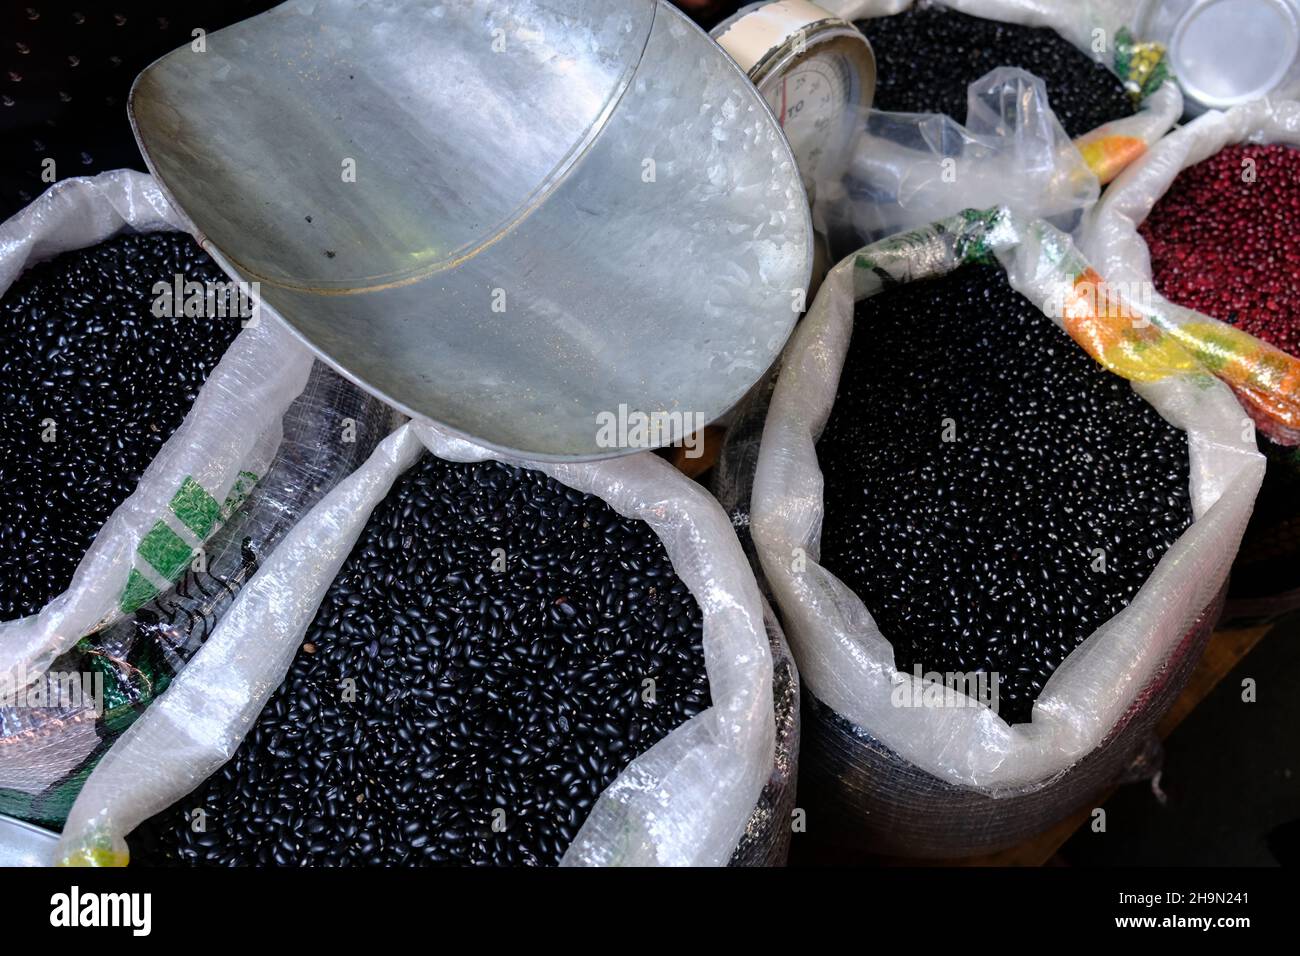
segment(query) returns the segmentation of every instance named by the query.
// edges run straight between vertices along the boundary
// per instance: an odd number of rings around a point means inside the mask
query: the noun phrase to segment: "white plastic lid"
[[[1168,45],[1171,66],[1187,97],[1203,108],[1225,108],[1275,92],[1295,69],[1300,48],[1300,9],[1290,0],[1207,0],[1191,5],[1175,23]]]

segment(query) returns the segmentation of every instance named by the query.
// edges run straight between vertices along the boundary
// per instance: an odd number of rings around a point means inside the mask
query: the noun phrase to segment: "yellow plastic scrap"
[[[1300,360],[1245,332],[1222,323],[1207,320],[1186,322],[1169,330],[1194,354],[1201,365],[1232,387],[1269,420],[1289,431],[1300,432]]]
[[[1197,370],[1197,360],[1180,342],[1131,308],[1120,297],[1108,294],[1106,285],[1095,270],[1088,268],[1076,275],[1064,302],[1063,324],[1067,332],[1103,366],[1125,378],[1136,381],[1154,381],[1169,375]]]
[[[1145,141],[1138,137],[1107,134],[1103,128],[1088,134],[1074,142],[1089,168],[1103,185],[1113,180],[1131,163],[1141,156],[1148,149]]]
[[[1163,315],[1145,316],[1118,296],[1109,294],[1098,272],[1087,267],[1076,275],[1064,302],[1063,323],[1070,335],[1104,367],[1132,381],[1154,381],[1171,374],[1203,370],[1228,384],[1249,407],[1268,435],[1290,444],[1300,439],[1300,360],[1243,331],[1204,317],[1178,323]]]
[[[114,848],[112,838],[106,833],[102,833],[91,839],[82,841],[67,854],[57,861],[56,866],[63,867],[126,867],[129,862],[129,850]]]

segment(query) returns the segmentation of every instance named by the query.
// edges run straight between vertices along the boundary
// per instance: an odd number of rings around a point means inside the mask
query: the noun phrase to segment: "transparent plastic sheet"
[[[745,552],[754,567],[765,597],[770,601],[772,597],[763,577],[754,546],[751,529],[750,499],[766,415],[780,370],[780,359],[735,408],[728,423],[717,463],[712,473],[711,490],[729,517]]]
[[[1182,170],[1211,157],[1228,145],[1238,143],[1281,143],[1300,147],[1300,101],[1262,99],[1223,112],[1209,111],[1161,140],[1147,155],[1124,172],[1107,190],[1101,202],[1087,215],[1080,245],[1112,283],[1143,289],[1152,321],[1180,339],[1188,350],[1197,352],[1219,369],[1216,373],[1234,389],[1263,434],[1282,445],[1300,445],[1300,361],[1216,319],[1169,302],[1153,290],[1149,250],[1137,229]]]
[[[205,382],[192,409],[143,474],[134,492],[109,516],[77,568],[70,586],[36,614],[0,623],[0,692],[16,693],[44,673],[57,656],[69,650],[82,637],[132,611],[159,592],[149,574],[134,570],[146,561],[136,552],[148,533],[173,512],[173,503],[203,495],[220,505],[219,519],[226,520],[256,481],[263,476],[281,439],[281,420],[291,401],[302,391],[312,364],[312,356],[277,323],[254,320],[240,333]],[[182,215],[168,204],[152,177],[130,170],[118,170],[87,178],[60,181],[0,227],[0,295],[29,266],[63,252],[99,243],[120,232],[190,231]],[[219,526],[219,520],[195,543],[196,550]]]
[[[839,180],[816,183],[817,222],[838,246],[850,241],[852,246],[941,219],[973,206],[1004,205],[1026,216],[1048,219],[1068,229],[1079,220],[1081,212],[1095,203],[1101,190],[1097,179],[1052,112],[1043,81],[1021,68],[999,67],[968,86],[968,113],[964,126],[946,115],[868,111],[846,173]]]
[[[83,640],[53,663],[50,674],[89,674],[102,681],[102,712],[92,697],[55,696],[50,706],[0,706],[0,813],[61,826],[82,784],[102,754],[169,683],[201,646],[242,587],[288,530],[340,481],[362,464],[393,425],[393,411],[319,362],[314,365],[306,386],[286,411],[282,425],[283,439],[266,473],[232,517],[208,540],[199,567],[192,565],[173,589]]]
[[[1062,228],[1072,229],[1076,213],[1096,200],[1097,183],[1089,183],[1085,169],[1104,185],[1172,127],[1182,113],[1182,94],[1169,74],[1162,45],[1138,41],[1134,33],[1138,0],[931,0],[941,6],[986,19],[1051,29],[1117,75],[1141,106],[1135,114],[1108,122],[1073,141],[1073,151],[1059,126],[1045,115],[1050,107],[1040,83],[1033,103],[1016,106],[1015,87],[998,69],[972,85],[965,125],[937,114],[894,114],[871,110],[862,118],[862,133],[844,173],[817,181],[817,216],[838,247],[847,248],[931,222],[969,207],[1008,206],[1023,216],[1049,219]],[[855,21],[899,14],[913,5],[907,0],[822,0],[821,6],[846,20]],[[1019,95],[1032,89],[1022,80]],[[859,241],[845,246],[849,234]]]
[[[859,821],[875,830],[877,801],[908,801],[908,794],[892,791],[912,778],[940,781],[950,793],[975,792],[997,800],[1038,790],[1063,779],[1135,715],[1134,707],[1161,673],[1181,668],[1177,657],[1195,645],[1188,640],[1222,588],[1261,481],[1264,461],[1244,434],[1242,412],[1223,383],[1203,372],[1159,331],[1135,322],[1135,312],[1110,306],[1093,312],[1079,286],[1100,280],[1063,234],[1044,223],[1021,221],[1005,210],[966,213],[924,229],[875,243],[834,267],[787,348],[766,420],[752,494],[751,530],[766,579],[772,589],[807,692],[878,744],[898,774],[869,774],[850,800],[860,807]],[[1012,286],[1038,305],[1108,368],[1135,379],[1132,386],[1170,422],[1188,432],[1194,522],[1162,559],[1130,605],[1087,638],[1057,669],[1035,704],[1031,723],[1011,726],[983,705],[907,709],[892,706],[891,691],[917,679],[894,669],[892,648],[859,597],[816,562],[823,518],[822,483],[815,444],[830,413],[853,327],[854,303],[878,292],[884,281],[908,281],[946,273],[964,263],[992,257],[1005,268]],[[928,814],[947,810],[948,837],[955,851],[969,823],[951,798],[938,806],[922,800]],[[808,762],[826,749],[811,746],[805,756],[805,778],[839,786],[836,775]],[[811,742],[819,734],[810,712],[803,717]]]
[[[571,487],[597,495],[622,515],[646,521],[660,537],[676,571],[703,611],[703,645],[713,704],[635,759],[601,795],[561,862],[568,865],[652,864],[721,865],[729,862],[747,837],[762,832],[761,801],[783,806],[769,786],[782,757],[775,744],[772,652],[755,578],[721,509],[705,491],[652,454],[592,463],[559,465],[511,460],[424,423],[412,422],[386,437],[366,464],[327,495],[286,537],[245,587],[202,648],[157,702],[124,734],[94,770],[73,807],[61,838],[58,858],[69,864],[125,864],[129,855],[124,837],[138,824],[181,798],[228,760],[283,677],[317,609],[373,510],[398,477],[425,450],[452,461],[500,460],[542,472]],[[793,754],[787,753],[789,787],[793,787]]]

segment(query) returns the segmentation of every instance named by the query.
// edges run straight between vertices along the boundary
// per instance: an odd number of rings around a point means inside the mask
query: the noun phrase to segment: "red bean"
[[[1295,239],[1300,220],[1300,151],[1285,145],[1232,145],[1203,162],[1183,171],[1138,230],[1149,246],[1156,290],[1172,301],[1232,324],[1294,355],[1300,355],[1300,246]]]

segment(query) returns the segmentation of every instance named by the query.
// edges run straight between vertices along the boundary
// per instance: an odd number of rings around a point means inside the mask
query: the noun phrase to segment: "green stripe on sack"
[[[241,471],[237,477],[222,507],[222,519],[228,518],[245,501],[252,489],[258,483],[259,477],[256,473],[248,471]]]
[[[137,562],[143,562],[163,580],[155,584],[147,573],[142,573],[140,564],[132,568],[119,601],[121,613],[130,614],[158,595],[162,581],[175,583],[197,552],[163,520],[159,520],[141,540],[136,550]],[[201,543],[242,504],[259,479],[257,473],[240,471],[224,503],[220,503],[191,476],[186,476],[168,504],[169,509],[180,523]]]
[[[220,516],[221,506],[192,476],[187,476],[168,506],[181,522],[200,540],[205,539],[215,526]]]
[[[161,519],[141,541],[137,552],[157,573],[170,582],[178,577],[190,560],[193,554],[190,545],[186,542]]]
[[[133,567],[129,574],[127,583],[119,602],[119,607],[123,613],[132,613],[159,593],[157,588]]]

